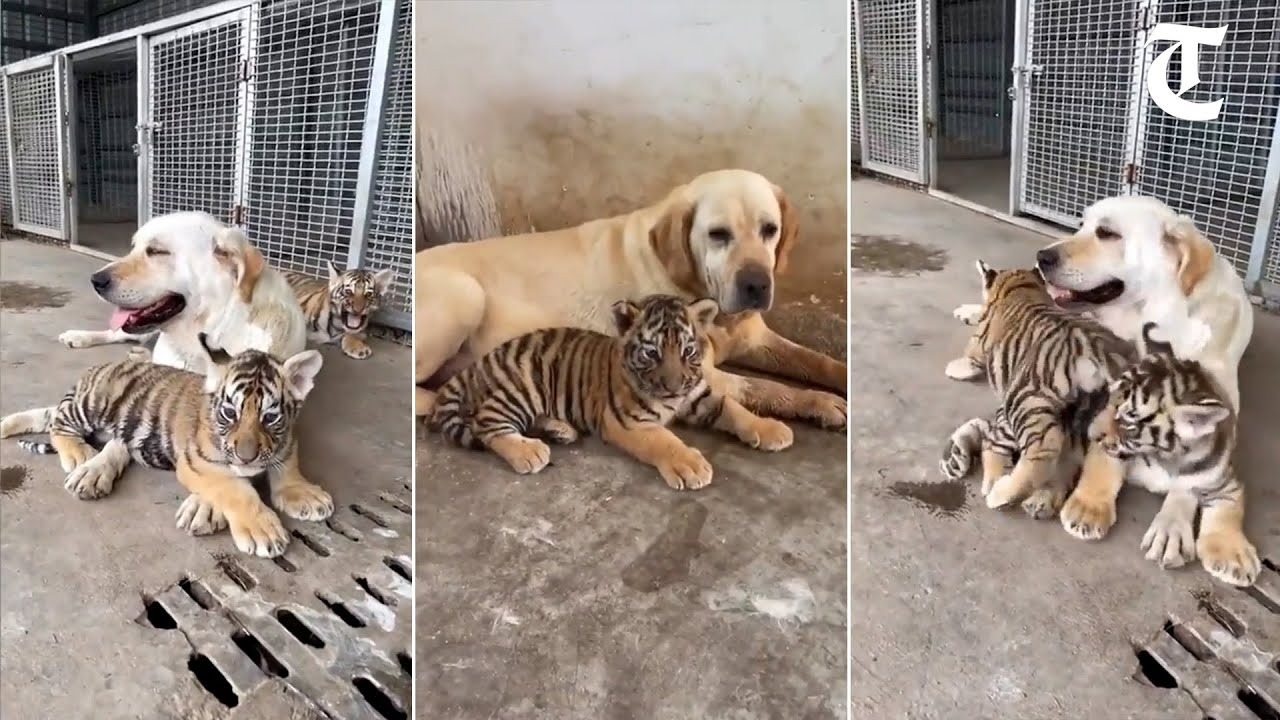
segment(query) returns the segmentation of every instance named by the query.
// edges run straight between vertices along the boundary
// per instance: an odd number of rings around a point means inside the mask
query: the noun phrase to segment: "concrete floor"
[[[1238,467],[1249,493],[1248,533],[1270,565],[1252,595],[1214,582],[1199,566],[1167,571],[1144,559],[1138,544],[1160,500],[1133,488],[1121,494],[1118,523],[1106,540],[1091,545],[1068,536],[1057,521],[1035,522],[1020,512],[988,511],[976,491],[976,478],[962,484],[945,483],[936,466],[945,439],[958,423],[994,408],[995,397],[985,385],[957,383],[943,376],[943,365],[962,350],[969,329],[950,316],[955,305],[980,300],[976,257],[1000,267],[1025,264],[1048,239],[912,191],[861,178],[852,185],[855,244],[851,289],[853,474],[851,556],[852,718],[1129,718],[1181,720],[1276,717],[1250,711],[1236,695],[1243,683],[1226,676],[1229,670],[1280,706],[1280,574],[1280,486],[1274,471],[1280,464],[1280,382],[1280,317],[1257,313],[1255,335],[1242,367],[1242,436]],[[1180,689],[1155,687],[1139,673],[1135,647],[1147,648],[1173,670]],[[1204,639],[1210,662],[1199,662],[1161,629],[1166,624]]]
[[[131,246],[132,235],[136,232],[138,226],[136,222],[80,222],[78,229],[78,243],[84,246],[120,257],[128,253]]]
[[[303,471],[331,492],[339,509],[332,524],[284,521],[309,541],[294,540],[279,563],[238,554],[228,534],[192,539],[174,528],[174,513],[185,494],[172,474],[131,466],[109,497],[86,503],[65,492],[56,457],[26,454],[11,440],[0,441],[0,664],[0,715],[7,720],[40,720],[57,717],[276,720],[280,718],[380,718],[356,686],[358,676],[383,689],[393,703],[408,707],[411,663],[411,587],[391,566],[412,577],[411,562],[409,349],[375,340],[373,357],[354,362],[331,346],[322,349],[326,362],[300,422]],[[11,240],[0,243],[0,319],[4,340],[0,353],[0,414],[56,402],[86,367],[126,355],[124,345],[72,351],[56,343],[62,329],[102,327],[109,310],[88,288],[88,277],[102,262],[58,247]],[[220,670],[236,693],[233,711],[200,686],[189,666],[194,648]],[[314,632],[323,648],[308,647],[285,629],[282,608]],[[247,632],[285,667],[280,671],[233,644]],[[367,626],[352,630],[316,594],[343,606]],[[158,628],[146,620],[144,603],[153,600],[163,607]]]
[[[1010,157],[966,160],[942,160],[938,161],[936,188],[986,207],[1002,212],[1009,212]]]
[[[553,465],[536,476],[515,476],[495,456],[447,447],[433,434],[419,441],[416,503],[418,583],[416,716],[424,720],[469,720],[473,718],[592,720],[720,718],[846,718],[846,436],[795,425],[796,445],[776,456],[755,452],[726,437],[677,428],[678,434],[702,450],[715,469],[714,482],[704,490],[680,493],[668,489],[655,472],[592,439],[552,450]],[[846,346],[844,241],[820,242],[809,236],[791,257],[795,274],[783,279],[771,324],[789,337],[844,358]],[[759,609],[787,610],[793,618],[776,620]]]

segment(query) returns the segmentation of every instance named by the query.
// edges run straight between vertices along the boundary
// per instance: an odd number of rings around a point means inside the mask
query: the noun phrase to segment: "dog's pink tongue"
[[[109,323],[111,329],[121,329],[130,316],[133,314],[133,311],[117,308],[112,313]]]

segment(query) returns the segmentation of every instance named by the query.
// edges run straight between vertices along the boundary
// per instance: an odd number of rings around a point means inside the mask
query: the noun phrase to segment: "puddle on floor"
[[[927,510],[933,515],[943,517],[958,517],[967,509],[967,487],[965,481],[919,482],[900,481],[890,485],[887,491],[890,496],[909,501]]]
[[[688,577],[692,558],[700,552],[701,547],[698,541],[708,515],[708,508],[696,501],[677,502],[668,517],[666,528],[650,546],[635,560],[622,570],[621,579],[627,587],[642,592],[653,592]]]
[[[948,256],[944,250],[906,240],[897,236],[869,235],[851,235],[851,266],[856,269],[898,277],[942,270],[947,266]]]
[[[72,294],[68,291],[30,283],[11,281],[2,281],[0,285],[0,308],[20,313],[32,310],[63,307]]]
[[[13,465],[0,468],[0,495],[9,495],[15,493],[23,487],[26,480],[29,476],[29,471],[26,466],[18,465]]]

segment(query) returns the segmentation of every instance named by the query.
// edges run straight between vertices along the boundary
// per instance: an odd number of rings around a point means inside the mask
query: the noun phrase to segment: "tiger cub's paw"
[[[1003,508],[1021,500],[1027,496],[1027,489],[1014,479],[1013,474],[1005,474],[994,481],[986,495],[986,505],[992,509]]]
[[[550,448],[544,441],[513,434],[496,437],[490,443],[491,449],[505,460],[514,471],[520,474],[530,474],[537,473],[548,465],[550,460]]]
[[[1042,520],[1050,519],[1057,515],[1065,500],[1065,491],[1058,487],[1047,487],[1033,491],[1021,504],[1022,509],[1033,519]]]
[[[699,489],[709,484],[712,480],[713,468],[698,449],[687,447],[658,463],[657,467],[665,482],[672,488],[677,490],[688,489]]]
[[[847,403],[845,399],[831,393],[812,390],[804,391],[800,399],[803,417],[813,421],[824,429],[833,430],[844,430],[847,425]]]
[[[579,438],[579,432],[571,424],[559,419],[547,417],[539,417],[534,420],[533,429],[538,438],[556,444],[571,444]]]
[[[954,380],[962,381],[966,381],[974,379],[982,375],[983,369],[971,359],[963,357],[950,361],[945,367],[944,372],[947,377]]]
[[[340,346],[344,354],[354,359],[364,359],[368,357],[372,354],[372,350],[364,340],[350,335],[344,335],[340,342]]]
[[[1085,498],[1076,493],[1068,498],[1059,515],[1061,523],[1066,531],[1073,536],[1085,540],[1098,540],[1105,536],[1116,521],[1116,510],[1114,500]]]
[[[975,325],[980,321],[983,307],[981,304],[962,304],[954,309],[952,313],[955,318],[968,325]]]
[[[326,519],[332,515],[334,508],[332,497],[328,492],[316,485],[309,483],[294,483],[283,486],[273,493],[272,502],[275,507],[289,517],[305,521],[320,521]]]
[[[1196,556],[1193,524],[1194,510],[1188,515],[1181,515],[1164,511],[1158,513],[1144,535],[1140,547],[1145,553],[1146,559],[1159,563],[1163,568],[1178,568],[1194,560]]]
[[[760,418],[738,433],[738,438],[747,446],[767,452],[776,452],[790,447],[794,441],[794,434],[791,428],[777,420],[769,418]]]
[[[64,488],[82,500],[92,500],[104,497],[112,492],[115,481],[119,474],[111,464],[103,460],[103,454],[99,454],[75,467],[66,477],[64,483]]]
[[[1243,587],[1251,586],[1256,580],[1261,570],[1261,563],[1256,549],[1243,534],[1237,531],[1214,531],[1201,535],[1196,544],[1197,552],[1206,571],[1216,578],[1231,585]]]
[[[277,557],[284,552],[289,543],[289,537],[278,515],[265,505],[259,503],[245,514],[237,513],[228,516],[229,527],[236,547],[244,553],[266,558]]]
[[[200,496],[192,492],[181,504],[175,516],[176,520],[176,527],[192,535],[198,536],[214,534],[227,528],[228,522],[222,511],[215,507]]]

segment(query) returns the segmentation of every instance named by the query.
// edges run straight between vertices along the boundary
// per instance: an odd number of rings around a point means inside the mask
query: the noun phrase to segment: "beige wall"
[[[704,170],[736,166],[757,170],[781,185],[806,212],[802,238],[845,245],[848,3],[843,0],[652,0],[648,2],[615,0],[469,0],[417,4],[416,67],[418,123],[452,142],[469,144],[481,155],[505,232],[552,229],[627,210],[660,198],[668,188]]]

